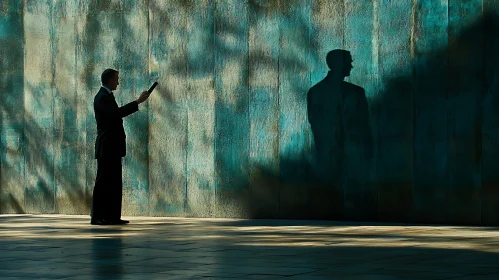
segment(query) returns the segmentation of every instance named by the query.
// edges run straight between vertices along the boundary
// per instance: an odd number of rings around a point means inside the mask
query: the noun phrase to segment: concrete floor
[[[497,228],[450,226],[426,226],[306,221],[161,218],[128,217],[130,224],[122,226],[90,226],[88,216],[42,215],[0,215],[0,279],[225,279],[381,279],[385,280],[398,279],[499,279],[499,232]]]

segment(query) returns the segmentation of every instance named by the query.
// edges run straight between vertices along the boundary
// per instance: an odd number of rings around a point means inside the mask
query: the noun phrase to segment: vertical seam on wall
[[[410,51],[411,59],[416,62],[412,64],[412,82],[413,82],[411,99],[412,103],[412,167],[412,171],[411,198],[411,208],[409,216],[409,221],[414,214],[415,204],[414,194],[415,180],[415,154],[416,154],[414,142],[416,123],[415,98],[416,77],[415,69],[418,62],[416,58],[415,41],[416,40],[415,36],[417,25],[416,27],[417,7],[417,0],[412,0],[411,22],[410,47]]]
[[[216,142],[217,134],[217,116],[216,112],[217,100],[217,88],[216,65],[216,51],[217,53],[216,44],[217,39],[216,34],[216,6],[217,2],[214,0],[212,9],[213,15],[213,51],[212,55],[213,63],[213,76],[214,98],[214,104],[213,108],[214,112],[214,126],[213,130],[214,134],[214,141],[213,145],[214,157],[214,163],[213,161],[214,169],[213,173],[214,179],[214,203],[212,211],[211,216],[216,216],[217,200],[217,189],[218,185],[217,166],[216,162],[217,156],[217,140]]]
[[[278,19],[277,24],[278,31],[277,36],[278,51],[277,56],[277,95],[276,93],[277,111],[277,166],[276,168],[278,172],[280,168],[279,165],[279,148],[280,138],[281,132],[280,134],[279,116],[280,118],[279,109],[279,93],[280,83],[279,76],[280,78],[279,71],[279,61],[281,46],[281,33],[280,22]],[[279,217],[280,208],[281,204],[281,184],[279,179],[277,186],[277,216]],[[277,11],[280,12],[281,10],[281,0],[277,0]]]
[[[278,37],[278,45],[277,70],[277,128],[277,163],[278,185],[278,196],[277,217],[280,218],[281,216],[281,188],[282,186],[280,178],[281,178],[280,173],[280,167],[281,169],[280,163],[281,125],[280,119],[281,117],[280,111],[281,107],[280,101],[281,93],[280,68],[280,61],[282,45],[282,35],[281,22],[278,17],[278,26],[279,30]],[[278,0],[278,10],[281,14],[283,9],[281,0]]]
[[[447,0],[447,17],[448,21],[447,32],[448,36],[447,40],[448,44],[447,47],[448,51],[447,56],[447,82],[446,103],[447,131],[447,164],[446,168],[447,176],[447,192],[451,191],[451,172],[449,167],[450,159],[451,152],[450,151],[451,146],[449,138],[451,132],[454,139],[457,135],[455,126],[450,124],[450,120],[455,122],[451,113],[452,111],[452,101],[450,101],[452,94],[450,87],[452,77],[450,69],[451,56],[450,39],[452,35],[451,30],[451,13],[450,8],[451,4],[451,0]],[[474,186],[473,181],[474,169],[472,166],[472,181],[471,185]],[[461,74],[461,69],[459,72],[459,77]],[[461,29],[459,29],[459,33],[461,33]],[[474,145],[473,150],[476,150],[475,147]],[[473,164],[476,161],[472,160]],[[473,125],[474,129],[476,127]],[[476,136],[476,133],[473,134]],[[456,152],[452,153],[455,154]],[[476,115],[475,118],[476,121]]]
[[[488,83],[486,82],[487,76],[486,77],[485,58],[485,44],[486,36],[485,32],[482,32],[481,42],[482,60],[482,77],[485,77],[485,83],[482,83],[482,86],[487,85],[480,90],[482,90],[480,100],[479,107],[480,127],[481,125],[480,137],[481,137],[479,145],[480,145],[480,165],[479,169],[480,179],[478,190],[478,197],[480,200],[479,206],[480,216],[480,220],[479,224],[482,225],[483,223],[483,216],[482,212],[483,208],[481,197],[482,197],[483,179],[483,148],[484,130],[483,125],[484,127],[483,119],[484,121],[484,100],[486,95],[488,91]],[[481,16],[482,19],[485,12],[484,7],[484,1],[482,0],[481,3]]]
[[[281,53],[280,51],[282,46],[281,37],[281,32],[280,15],[277,22],[278,24],[278,43],[277,66],[277,95],[276,93],[277,99],[277,138],[277,171],[279,176],[280,164],[280,139],[281,135],[280,130],[280,57]],[[277,213],[277,217],[280,218],[281,204],[280,196],[281,194],[281,182],[282,181],[278,180],[278,186]],[[278,0],[278,10],[280,14],[282,11],[281,0]],[[277,177],[280,178],[280,176]]]
[[[247,90],[247,106],[246,115],[248,121],[247,125],[248,149],[246,155],[247,181],[249,197],[246,199],[249,201],[251,197],[251,190],[252,192],[251,183],[251,168],[250,164],[251,160],[251,119],[250,110],[251,110],[250,106],[252,98],[252,95],[250,83],[250,27],[251,29],[250,15],[251,11],[249,1],[244,4],[246,7],[246,19],[247,25],[246,23],[247,30],[246,28],[247,51],[247,60],[246,64],[247,68],[246,78]],[[247,211],[249,209],[244,209]],[[248,215],[248,212],[245,213]],[[248,218],[252,218],[251,216]]]
[[[54,140],[57,140],[56,117],[55,110],[56,100],[58,96],[58,92],[57,88],[55,84],[55,70],[56,66],[55,57],[56,57],[55,48],[56,46],[54,41],[56,40],[55,32],[54,28],[55,28],[54,24],[55,19],[54,10],[55,9],[54,5],[49,5],[50,25],[50,32],[49,39],[50,37],[51,59],[51,73],[52,111],[52,142],[51,153],[50,157],[52,158],[51,166],[52,172],[52,180],[53,200],[52,210],[54,214],[57,210],[56,201],[56,175],[55,152],[55,146]],[[62,144],[61,147],[62,150]]]
[[[339,187],[342,204],[342,208],[344,208],[346,198],[345,193],[345,176],[343,173],[344,168],[343,166],[345,155],[344,149],[345,151],[344,137],[343,118],[342,114],[343,108],[343,99],[340,94],[340,100],[339,127],[341,138],[341,142],[339,160],[339,171],[339,175],[337,180]],[[347,0],[342,0],[342,19],[343,23],[342,30],[342,49],[346,49],[346,45],[345,34],[347,25],[346,18],[346,14],[347,14],[346,10]],[[341,208],[340,213],[344,212]]]
[[[78,84],[77,83],[77,58],[76,60],[77,54],[77,41],[76,39],[77,35],[77,31],[76,22],[77,24],[76,8],[75,10],[73,26],[74,36],[73,38],[74,46],[73,52],[74,51],[74,61],[75,70],[73,74],[74,80],[74,89],[73,94],[76,101],[75,104],[76,117],[75,118],[77,135],[78,135],[77,145],[75,149],[78,154],[80,153],[79,149],[79,145],[80,143],[78,138],[80,137],[79,131],[80,133],[78,122],[78,108],[79,100],[77,88]],[[82,191],[83,195],[83,200],[85,203],[86,199],[86,196],[85,187]],[[81,175],[77,174],[77,185],[79,188],[79,179]],[[86,166],[86,163],[84,163],[83,166]]]
[[[185,96],[183,99],[184,104],[184,108],[186,115],[186,122],[185,126],[186,130],[185,129],[186,134],[185,147],[185,159],[184,170],[185,178],[184,187],[185,191],[184,198],[184,217],[187,213],[188,191],[188,178],[189,180],[188,171],[188,164],[189,142],[189,111],[188,107],[189,103],[188,101],[189,93],[189,88],[187,76],[188,76],[188,38],[188,30],[187,25],[188,23],[187,16],[184,16],[184,26],[185,38],[184,42],[185,46],[185,75],[184,79],[185,83]]]
[[[151,195],[150,186],[150,152],[149,154],[150,148],[150,111],[149,101],[146,108],[147,118],[147,127],[146,132],[147,130],[146,151],[147,159],[146,163],[147,181],[146,179],[147,185],[147,211],[150,215],[150,193]],[[148,55],[147,59],[148,75],[148,81],[151,82],[150,59],[150,28],[150,4],[149,0],[147,0],[146,4],[147,10],[147,41]]]
[[[375,70],[373,79],[375,80],[375,86],[374,90],[378,96],[380,90],[379,81],[379,34],[380,30],[379,17],[379,8],[380,0],[373,0],[373,39],[375,40],[375,44],[372,44],[372,54],[375,58],[372,63]],[[378,129],[376,129],[376,135],[374,135],[374,131],[372,127],[373,122],[371,117],[371,123],[369,124],[371,127],[371,136],[376,145],[373,150],[371,155],[372,155],[370,168],[369,173],[369,180],[374,180],[374,188],[372,189],[375,193],[376,199],[376,214],[379,220],[379,192],[377,187],[379,184],[379,179],[378,160],[377,162],[379,148],[379,144]],[[372,110],[376,111],[379,109],[379,105]],[[374,178],[370,177],[374,174]],[[373,100],[375,97],[373,93]],[[380,115],[377,112],[376,115]]]
[[[248,151],[247,155],[248,181],[250,181],[251,175],[250,163],[251,145],[252,141],[251,140],[251,131],[250,106],[252,98],[252,94],[250,82],[250,73],[251,75],[250,68],[250,32],[251,26],[250,15],[251,11],[249,2],[246,2],[246,13],[247,27],[246,31],[247,49],[247,60],[246,64],[247,68],[246,70],[247,72],[246,76],[247,92],[248,99],[247,100],[247,116],[248,124],[247,128],[248,134]],[[249,185],[249,191],[251,194],[251,184],[247,184]]]
[[[148,105],[151,103],[147,104],[148,111],[147,109],[148,115],[147,113],[148,119],[148,126],[147,133],[148,131],[147,144],[147,156],[148,180],[147,178],[148,186],[148,208],[147,210],[150,215],[152,214],[151,198],[152,194],[151,187],[151,176],[150,172],[151,160],[150,146],[151,136],[151,123],[153,114],[152,110],[152,106]],[[148,9],[147,14],[148,12],[148,18],[147,16],[148,22],[148,68],[149,80],[151,77],[151,44],[150,40],[151,34],[151,20],[152,12],[151,14],[150,0],[147,4]]]
[[[446,50],[447,48],[446,59],[446,67],[445,76],[446,80],[445,101],[445,113],[446,121],[445,119],[446,129],[446,139],[445,143],[446,145],[445,150],[446,154],[445,177],[446,179],[445,184],[445,189],[446,195],[448,194],[451,181],[451,173],[449,170],[450,150],[449,137],[455,137],[455,133],[454,129],[450,129],[451,125],[449,119],[450,119],[449,115],[450,107],[449,109],[450,83],[450,78],[451,78],[449,66],[450,66],[450,40],[453,36],[451,32],[450,7],[450,1],[446,0],[447,10],[447,28],[446,26],[447,41]],[[448,212],[446,212],[444,217],[447,221],[447,216]]]
[[[122,168],[123,171],[123,167],[123,166],[127,166],[127,170],[125,173],[122,171],[122,176],[121,174],[122,182],[121,186],[122,194],[122,199],[121,197],[122,202],[121,213],[123,213],[124,207],[127,207],[127,204],[123,203],[123,194],[127,191],[128,175],[128,170],[130,166],[126,157],[121,157],[120,161]],[[125,22],[124,9],[125,3],[121,2],[119,7],[120,11],[119,16],[120,16],[119,23],[119,36],[118,47],[123,53],[125,52],[124,48],[123,39],[123,35]],[[123,55],[118,55],[117,67],[119,72],[122,69],[126,69],[126,60]],[[118,106],[121,107],[124,103],[122,99]],[[125,139],[125,152],[126,150],[127,141]],[[125,191],[123,191],[123,185],[125,185]],[[124,176],[125,180],[123,180]]]
[[[23,157],[23,180],[25,184],[26,184],[26,127],[26,109],[25,104],[26,100],[25,83],[25,78],[26,56],[26,32],[24,24],[25,6],[26,6],[25,1],[27,0],[22,0],[20,10],[21,15],[21,19],[23,28],[23,39],[22,43],[23,49],[23,121],[22,119],[23,125],[22,141]],[[23,206],[26,211],[26,187],[28,186],[24,184],[23,197]]]
[[[75,9],[74,22],[73,26],[74,30],[74,44],[75,42],[74,51],[74,63],[75,67],[74,80],[75,83],[74,88],[74,94],[76,98],[76,107],[81,106],[80,101],[78,90],[79,81],[78,78],[78,48],[79,44],[78,27],[78,22],[79,18],[76,13],[77,9]],[[87,171],[86,165],[87,167],[87,159],[85,155],[82,159],[84,163],[85,168],[82,169],[84,178],[86,178],[87,174],[86,169]],[[86,182],[83,188],[84,206],[88,200],[87,194]],[[83,147],[86,147],[86,128],[84,133],[85,137],[80,139],[84,140]],[[77,149],[78,153],[81,153],[81,142],[78,141],[79,145],[80,145]],[[80,127],[78,123],[76,124],[78,131],[84,132],[79,130]],[[77,110],[77,115],[82,113]],[[80,137],[80,135],[77,136]]]
[[[306,165],[311,164],[310,151],[312,151],[313,145],[312,146],[313,137],[309,128],[308,118],[307,111],[305,111],[306,121],[302,123],[303,127],[303,131],[306,131],[307,142],[307,150],[308,150],[307,154],[301,156]],[[308,41],[308,46],[312,46],[312,26],[313,0],[307,2],[308,6],[308,29],[307,33]],[[309,79],[306,91],[305,92],[305,110],[307,110],[307,91],[311,88],[312,84],[312,74],[313,68],[310,62],[308,65]],[[310,181],[311,175],[310,168],[306,168],[305,173],[303,177],[306,181]],[[311,47],[307,47],[306,59],[310,61],[312,54]],[[313,198],[309,195],[309,203],[312,204]]]

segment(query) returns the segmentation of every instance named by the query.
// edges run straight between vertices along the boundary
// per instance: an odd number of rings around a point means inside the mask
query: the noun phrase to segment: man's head
[[[352,64],[353,60],[349,51],[338,49],[336,49],[331,51],[327,54],[326,61],[329,68],[335,73],[344,77],[350,76],[351,69],[353,68]]]
[[[116,90],[116,89],[119,84],[119,73],[117,70],[111,69],[107,69],[102,73],[101,78],[102,85],[110,89],[111,90]]]

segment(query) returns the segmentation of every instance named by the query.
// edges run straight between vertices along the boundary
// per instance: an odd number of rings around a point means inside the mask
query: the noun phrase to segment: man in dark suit
[[[97,160],[97,175],[93,193],[91,224],[98,225],[125,224],[129,222],[121,219],[122,191],[122,171],[121,158],[126,155],[126,137],[123,125],[123,118],[138,111],[138,105],[147,100],[150,94],[146,91],[142,92],[138,99],[123,106],[119,107],[114,97],[113,90],[115,90],[119,84],[119,72],[112,69],[106,69],[101,76],[102,86],[94,99],[94,109],[97,126],[97,136],[95,144],[95,157]]]
[[[325,78],[311,88],[307,96],[307,106],[308,118],[314,138],[316,157],[315,175],[320,182],[335,186],[341,185],[347,178],[349,173],[356,172],[351,167],[370,161],[373,152],[367,100],[363,88],[343,80],[351,74],[353,60],[349,51],[338,49],[329,52],[326,58],[326,62],[330,70]],[[364,174],[355,174],[356,177],[368,176]]]

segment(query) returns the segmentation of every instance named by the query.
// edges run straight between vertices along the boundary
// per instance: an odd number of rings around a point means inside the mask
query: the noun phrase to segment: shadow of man
[[[307,108],[308,120],[314,137],[315,147],[315,160],[312,170],[312,175],[317,184],[331,188],[338,188],[338,194],[342,196],[344,207],[343,211],[346,216],[362,216],[362,209],[355,208],[365,208],[366,199],[371,196],[366,194],[370,171],[370,165],[373,155],[372,135],[369,120],[369,114],[366,96],[363,88],[343,80],[349,76],[352,69],[352,57],[349,51],[337,49],[331,51],[327,54],[326,61],[330,70],[325,78],[311,88],[307,96]],[[357,210],[361,211],[356,214]]]

